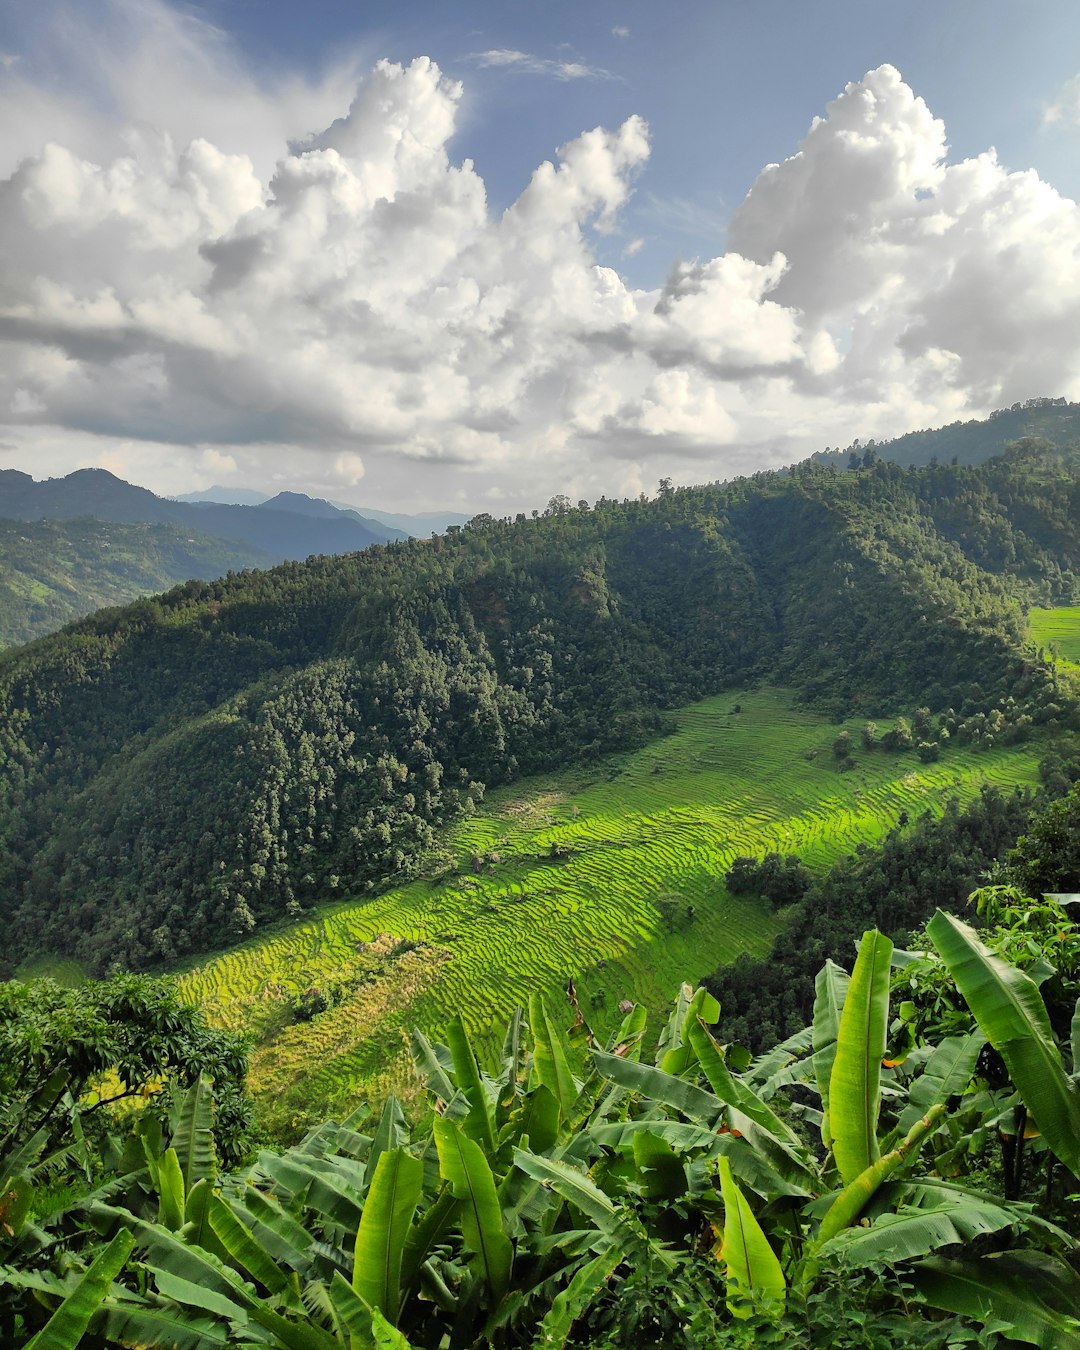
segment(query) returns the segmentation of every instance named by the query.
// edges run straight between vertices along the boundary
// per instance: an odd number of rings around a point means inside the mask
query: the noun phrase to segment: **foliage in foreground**
[[[210,1088],[203,1076],[176,1103],[167,1129],[148,1116],[128,1141],[125,1173],[57,1213],[6,1212],[0,1275],[8,1301],[8,1342],[44,1347],[260,1345],[300,1350],[365,1347],[751,1346],[997,1345],[999,1336],[1053,1350],[1080,1348],[1078,1240],[1028,1203],[1002,1196],[978,1142],[1018,1121],[1032,1152],[1066,1174],[1069,1192],[1080,1169],[1080,1092],[1052,1025],[1064,1001],[1077,995],[1076,935],[1062,904],[1023,902],[1012,892],[983,897],[999,921],[989,940],[1006,950],[1044,946],[1027,972],[999,957],[959,920],[939,912],[927,928],[933,951],[901,954],[875,929],[865,933],[851,977],[831,962],[819,973],[813,1024],[757,1060],[712,1038],[716,1001],[685,985],[651,1055],[646,1054],[644,1011],[635,1006],[606,1047],[595,1044],[569,986],[575,1021],[569,1031],[539,995],[509,1023],[498,1069],[482,1070],[459,1021],[439,1046],[416,1034],[413,1047],[434,1108],[426,1128],[413,1132],[393,1098],[368,1133],[362,1115],[321,1125],[286,1153],[263,1151],[249,1167],[222,1175],[214,1153]],[[894,963],[908,995],[892,1017],[889,986]],[[1069,957],[1057,968],[1046,958],[1057,946]]]

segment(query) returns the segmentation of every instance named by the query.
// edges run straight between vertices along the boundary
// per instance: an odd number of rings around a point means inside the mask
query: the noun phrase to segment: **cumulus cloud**
[[[277,111],[272,158],[264,130],[245,143],[248,112],[273,101],[240,73],[232,116],[185,122],[166,99],[153,118],[129,116],[140,100],[132,93],[93,144],[57,133],[45,144],[28,141],[0,185],[0,434],[53,473],[105,457],[163,490],[184,491],[178,461],[200,482],[222,476],[336,492],[361,482],[376,500],[497,500],[526,507],[557,491],[589,497],[668,475],[691,482],[787,461],[826,444],[969,416],[1040,392],[1080,397],[1080,210],[1032,173],[1010,173],[991,153],[950,165],[943,126],[890,66],[849,85],[813,124],[796,154],[764,170],[731,220],[727,248],[673,266],[664,284],[640,291],[596,258],[602,239],[617,230],[651,150],[643,120],[582,132],[541,165],[507,211],[493,212],[475,165],[450,153],[463,88],[423,56],[404,66],[381,60],[327,108],[325,85],[309,86],[290,120]],[[220,36],[197,26],[182,31],[207,57],[210,87],[228,70]],[[190,23],[147,2],[156,23]]]

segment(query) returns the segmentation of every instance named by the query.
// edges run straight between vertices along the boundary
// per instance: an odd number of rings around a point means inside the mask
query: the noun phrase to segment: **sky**
[[[575,500],[652,493],[661,477],[694,484],[790,463],[819,449],[979,416],[1027,397],[1080,397],[1080,7],[1072,0],[668,0],[588,0],[584,3],[207,0],[198,6],[150,0],[0,0],[0,465],[47,477],[96,464],[165,495],[220,485],[294,490],[384,509],[513,512],[541,507],[557,492]]]

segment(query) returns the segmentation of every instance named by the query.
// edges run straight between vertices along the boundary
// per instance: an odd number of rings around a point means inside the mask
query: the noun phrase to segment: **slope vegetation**
[[[1030,445],[984,467],[906,471],[887,463],[853,474],[818,467],[580,510],[556,499],[543,519],[499,522],[482,516],[459,532],[180,589],[73,627],[0,661],[0,919],[7,925],[9,961],[47,950],[77,957],[99,969],[167,960],[237,940],[334,892],[371,896],[418,865],[436,833],[492,786],[641,744],[659,728],[661,711],[769,675],[833,715],[925,706],[983,719],[996,742],[1021,739],[1032,727],[1062,725],[1072,716],[1046,669],[1025,651],[1025,605],[1072,602],[1080,569],[1079,487],[1075,460]]]
[[[265,566],[272,560],[262,550],[192,532],[189,528],[170,524],[115,524],[86,519],[71,521],[0,521],[0,647],[25,642],[52,632],[71,621],[102,607],[122,605],[195,577],[210,578],[235,570]]]
[[[460,1013],[482,1051],[491,1057],[510,1011],[538,987],[560,1000],[569,975],[589,1022],[607,1031],[618,1024],[622,999],[659,1011],[680,985],[741,954],[765,952],[784,920],[755,899],[728,894],[722,877],[736,855],[796,851],[818,871],[862,843],[875,842],[905,814],[939,813],[950,796],[969,800],[986,782],[1006,788],[1036,781],[1040,744],[978,751],[951,747],[938,763],[922,765],[913,753],[857,752],[850,769],[841,772],[831,747],[840,728],[793,705],[790,691],[770,689],[717,696],[676,713],[676,730],[634,753],[492,793],[473,817],[454,826],[425,876],[368,902],[328,905],[280,932],[221,955],[184,976],[184,990],[219,1024],[256,1033],[251,1080],[265,1120],[277,1132],[291,1133],[305,1121],[394,1089],[408,1096],[407,1032],[414,1024],[439,1036],[454,1013]]]

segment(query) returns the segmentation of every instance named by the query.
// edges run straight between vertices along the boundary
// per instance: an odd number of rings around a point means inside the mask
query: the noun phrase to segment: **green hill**
[[[756,899],[728,894],[722,877],[736,855],[795,851],[818,872],[861,843],[874,843],[905,813],[940,812],[949,796],[968,801],[984,783],[1006,788],[1035,782],[1043,742],[1002,749],[951,748],[935,764],[921,764],[914,753],[856,752],[851,768],[841,771],[831,748],[840,727],[792,705],[791,691],[770,689],[726,694],[678,711],[675,731],[636,752],[492,793],[475,816],[453,827],[425,876],[364,903],[322,905],[309,917],[212,959],[183,977],[183,989],[217,1023],[256,1034],[251,1083],[265,1120],[278,1133],[394,1090],[408,1098],[411,1080],[406,1035],[414,1025],[440,1037],[453,1014],[460,1012],[482,1053],[493,1059],[508,1015],[538,987],[558,1000],[570,974],[590,1022],[604,1033],[615,1028],[622,999],[662,1010],[685,979],[697,979],[743,952],[764,953],[784,919]],[[295,1020],[322,1005],[332,1005],[309,1020]]]
[[[143,595],[152,594],[192,578],[210,578],[234,570],[265,566],[272,560],[259,549],[194,532],[187,527],[163,523],[113,523],[86,519],[35,521],[0,520],[0,646],[9,646],[51,633],[71,621],[102,607],[123,605]]]
[[[1071,725],[1076,713],[1026,646],[1025,607],[1073,602],[1080,573],[1080,478],[1075,457],[1029,445],[983,467],[907,470],[886,463],[852,474],[806,465],[797,471],[578,510],[557,499],[540,520],[479,518],[449,535],[194,585],[79,624],[0,660],[0,906],[10,962],[51,951],[102,969],[167,961],[229,943],[321,902],[334,888],[370,898],[420,866],[437,830],[468,812],[488,788],[644,744],[661,727],[663,710],[765,677],[789,685],[807,703],[836,717],[926,706],[932,714],[948,711],[980,745],[1020,742],[1035,728]]]

